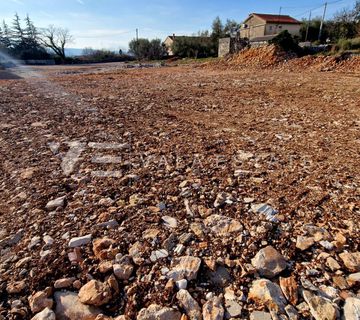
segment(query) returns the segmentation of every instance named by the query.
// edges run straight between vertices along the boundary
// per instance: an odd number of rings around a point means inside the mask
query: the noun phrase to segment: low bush
[[[351,40],[345,39],[340,39],[337,44],[340,51],[342,51],[351,50],[352,46],[352,44]]]
[[[119,54],[112,51],[103,49],[99,50],[91,49],[92,48],[87,48],[83,50],[83,54],[79,59],[84,63],[91,63],[112,62],[119,62],[130,61],[134,60],[134,57],[125,54],[119,53]]]
[[[209,37],[180,37],[175,38],[174,42],[171,49],[176,56],[184,58],[200,58],[215,57],[217,54],[217,41],[215,41]]]
[[[166,54],[166,49],[164,45],[162,43],[160,39],[155,39],[151,40],[147,39],[133,39],[129,44],[129,52],[134,55],[137,59],[144,60],[158,60],[163,59]]]
[[[356,50],[360,49],[360,37],[356,38],[355,38],[351,40],[351,43],[352,49]]]
[[[282,50],[286,52],[293,52],[298,54],[301,52],[301,48],[300,48],[296,39],[286,30],[284,30],[276,36],[276,37],[269,41],[270,44],[273,44]]]
[[[356,50],[360,49],[360,37],[352,39],[340,39],[336,45],[336,47],[337,51],[341,51]]]

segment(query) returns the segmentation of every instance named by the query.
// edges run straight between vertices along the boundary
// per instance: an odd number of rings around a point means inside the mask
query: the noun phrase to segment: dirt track
[[[171,268],[176,253],[168,248],[168,257],[152,263],[149,258],[152,251],[166,248],[169,236],[180,238],[190,232],[191,240],[184,242],[184,255],[200,257],[202,262],[197,278],[189,282],[188,289],[201,306],[205,302],[207,293],[222,294],[231,285],[238,297],[242,291],[246,298],[256,275],[246,266],[261,248],[272,244],[290,263],[281,276],[294,275],[299,286],[305,278],[318,287],[322,285],[338,289],[338,305],[341,310],[345,296],[359,294],[359,285],[338,288],[333,277],[340,272],[329,268],[324,261],[314,259],[322,252],[328,252],[341,266],[341,274],[346,278],[350,272],[338,254],[346,250],[353,252],[359,251],[360,183],[360,77],[346,73],[316,72],[291,73],[266,70],[252,71],[231,71],[185,66],[135,70],[105,69],[100,73],[82,72],[70,74],[63,67],[36,68],[41,77],[18,80],[0,80],[0,257],[2,314],[6,317],[21,318],[32,318],[26,298],[18,309],[10,306],[12,301],[52,286],[57,278],[74,277],[84,285],[92,277],[103,282],[112,272],[101,273],[91,243],[82,247],[83,262],[70,263],[68,243],[71,238],[91,234],[93,239],[108,237],[113,239],[116,253],[129,254],[129,248],[137,241],[141,241],[143,262],[135,263],[132,278],[119,282],[120,291],[109,304],[102,306],[102,311],[111,316],[125,314],[134,320],[139,310],[155,302],[163,306],[179,306],[181,313],[185,312],[176,299],[176,290],[164,295],[167,279],[160,274],[163,267]],[[318,242],[304,252],[295,247],[297,236],[306,234],[304,227],[307,223],[326,231],[328,235],[321,240],[335,241],[339,233],[347,239],[340,248],[326,248]],[[208,214],[219,214],[240,221],[244,231],[218,235],[205,221]],[[68,142],[82,142],[81,157],[67,177],[61,165],[69,149]],[[251,204],[266,203],[279,211],[276,223],[269,223],[259,214],[251,211]],[[66,195],[66,204],[49,213],[44,207],[50,200]],[[28,248],[32,238],[47,234],[53,238],[55,243],[45,248],[42,240]],[[122,149],[112,150],[96,149],[92,143],[124,143]],[[112,155],[118,157],[116,164],[95,163],[93,156]],[[262,308],[243,301],[239,298],[243,318],[247,319],[251,310]],[[177,218],[177,227],[171,230],[162,223],[163,215]],[[20,292],[9,293],[8,285],[25,279],[26,284]],[[24,229],[21,239],[14,244],[1,242],[20,231]],[[214,201],[223,192],[228,193],[228,201],[215,208]],[[118,178],[101,178],[96,176],[100,170],[116,173]],[[114,229],[106,229],[98,224],[113,220],[120,224]],[[191,226],[194,222],[204,227],[203,232],[195,233]],[[308,318],[309,310],[298,309],[300,318]],[[216,269],[225,267],[227,276],[218,276]],[[16,268],[16,262],[27,257],[32,258]],[[215,262],[214,272],[210,269],[207,258]],[[158,231],[155,236],[148,236],[150,228]],[[212,210],[203,215],[204,207]],[[129,294],[129,287],[137,292]]]

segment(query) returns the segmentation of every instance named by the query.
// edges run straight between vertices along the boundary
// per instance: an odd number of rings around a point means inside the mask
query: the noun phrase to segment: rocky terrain
[[[229,55],[221,59],[218,59],[204,64],[204,66],[212,68],[214,67],[227,70],[231,69],[235,70],[252,69],[274,69],[278,71],[297,72],[312,71],[331,72],[360,73],[360,54],[340,53],[328,55],[324,54],[312,55],[306,55],[298,58],[296,54],[284,52],[280,49],[273,45],[269,45],[269,46],[249,48],[232,55]]]
[[[184,66],[128,70],[112,67],[100,72],[62,67],[45,67],[17,72],[23,79],[0,81],[0,319],[71,320],[84,319],[193,320],[250,319],[254,320],[279,319],[360,319],[360,165],[360,78],[350,73],[315,72],[287,72],[274,70],[240,71]]]

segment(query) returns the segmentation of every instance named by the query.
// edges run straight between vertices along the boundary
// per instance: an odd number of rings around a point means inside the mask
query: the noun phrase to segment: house
[[[248,38],[252,42],[257,42],[257,38],[261,42],[270,40],[282,31],[287,30],[291,35],[295,36],[300,34],[301,22],[287,15],[268,14],[252,13],[243,23],[240,29],[240,38]]]
[[[172,36],[168,36],[163,43],[164,47],[165,46],[168,56],[173,56],[174,54],[172,50],[172,46],[176,39],[182,39],[187,38],[185,39],[190,39],[198,41],[202,43],[207,43],[207,44],[211,42],[211,38],[210,37],[196,36],[176,36],[174,33]]]
[[[173,36],[168,36],[163,43],[163,45],[164,45],[169,56],[173,56],[173,53],[171,48],[173,43],[174,43],[175,38],[175,34],[171,35]]]

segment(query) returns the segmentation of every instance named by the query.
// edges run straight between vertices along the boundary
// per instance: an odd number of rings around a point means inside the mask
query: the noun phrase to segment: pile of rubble
[[[30,84],[22,80],[2,82],[0,88],[0,157],[1,162],[0,195],[0,319],[67,320],[137,320],[308,319],[359,319],[360,315],[359,160],[359,81],[332,75],[285,74],[280,77],[260,72],[242,75],[237,72],[214,73],[204,69],[184,67],[120,71],[116,73],[56,76],[40,86],[35,78]]]
[[[283,64],[283,68],[293,71],[307,70],[312,71],[319,71],[323,72],[328,71],[353,72],[360,72],[360,56],[327,56],[319,55],[317,56],[307,56],[289,61],[288,63]]]
[[[286,53],[282,51],[274,45],[267,46],[250,48],[244,50],[236,54],[227,56],[219,61],[209,63],[210,66],[214,66],[222,68],[240,69],[247,68],[269,68],[273,67],[290,59],[292,59],[297,56],[293,54]]]
[[[106,222],[111,213],[98,218],[98,225],[108,228],[108,236],[94,239],[92,234],[69,239],[66,233],[60,238],[67,239],[68,273],[74,276],[56,279],[51,286],[30,294],[27,299],[20,298],[29,288],[29,278],[20,276],[28,274],[38,280],[32,254],[40,249],[39,255],[45,262],[60,243],[48,235],[33,237],[25,248],[14,256],[9,250],[22,240],[23,231],[6,237],[2,236],[1,245],[3,254],[1,267],[3,296],[7,297],[11,307],[10,313],[14,319],[30,318],[34,320],[97,319],[137,319],[141,320],[162,319],[202,319],[207,320],[240,319],[245,315],[251,319],[303,319],[311,316],[318,320],[339,318],[341,312],[347,320],[360,318],[360,297],[349,290],[360,290],[360,251],[348,251],[350,239],[360,231],[352,221],[343,221],[343,227],[320,227],[314,224],[303,224],[290,249],[279,251],[269,244],[270,234],[279,233],[275,238],[293,238],[283,217],[267,204],[253,204],[254,199],[243,199],[252,214],[260,218],[256,225],[251,226],[257,219],[252,220],[251,224],[221,215],[221,209],[237,201],[231,194],[220,193],[216,198],[213,208],[188,206],[185,201],[188,222],[181,222],[174,217],[158,214],[162,211],[166,212],[165,204],[153,209],[153,221],[135,243],[126,239],[132,238],[123,232],[130,221],[124,221],[120,227],[116,208],[110,199],[103,199],[102,203],[106,203],[117,218]],[[48,202],[46,210],[60,216],[67,198],[62,197]],[[7,281],[12,272],[19,272],[20,281]],[[152,303],[137,312],[141,298]],[[113,318],[104,315],[118,312],[120,308],[124,314]],[[189,186],[189,181],[184,181],[180,185],[184,193]],[[121,232],[120,240],[115,240],[110,237]],[[264,307],[270,312],[256,311],[256,307]],[[221,243],[226,247],[212,248],[211,242],[217,246]],[[256,243],[261,243],[262,249],[258,250]],[[309,262],[300,261],[302,256]],[[285,257],[280,251],[287,252]],[[15,269],[9,267],[14,263]]]
[[[215,61],[205,64],[205,66],[226,69],[240,70],[252,68],[255,69],[275,69],[283,71],[329,71],[352,72],[360,72],[360,57],[348,55],[330,56],[321,55],[298,57],[294,54],[284,52],[272,45],[262,47],[245,49],[238,54],[230,55],[217,61]]]

